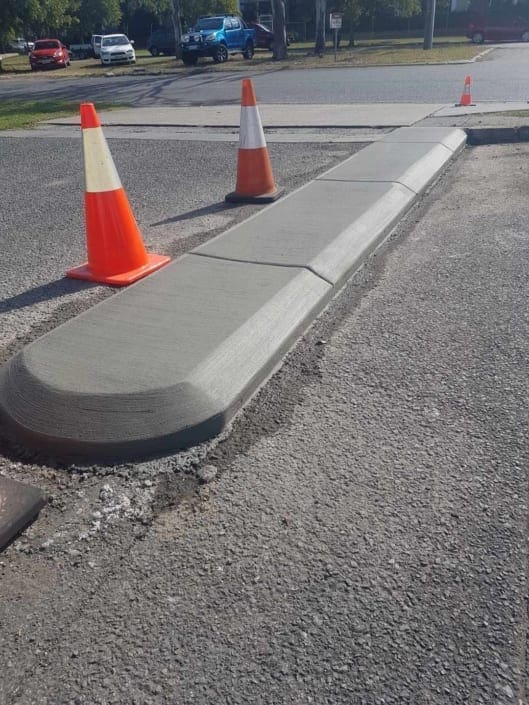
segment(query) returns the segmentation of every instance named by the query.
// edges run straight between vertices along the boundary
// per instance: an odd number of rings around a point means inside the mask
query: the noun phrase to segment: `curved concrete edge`
[[[152,457],[198,443],[218,433],[257,390],[346,279],[385,238],[406,211],[456,153],[439,142],[404,142],[386,144],[377,152],[374,144],[324,175],[188,255],[57,328],[25,348],[0,370],[0,421],[16,440],[64,459],[110,462]],[[449,130],[439,137],[452,143]]]
[[[65,460],[95,460],[109,462],[152,457],[193,445],[218,434],[267,377],[291,345],[331,297],[333,287],[307,270],[253,265],[214,260],[188,255],[166,268],[160,275],[143,281],[105,301],[40,338],[12,358],[0,372],[0,417],[3,427],[18,441]]]

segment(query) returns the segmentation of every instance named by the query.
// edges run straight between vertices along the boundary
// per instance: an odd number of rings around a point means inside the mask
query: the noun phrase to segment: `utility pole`
[[[427,7],[425,17],[425,27],[423,49],[426,50],[431,50],[433,46],[433,42],[435,19],[436,0],[427,0]]]

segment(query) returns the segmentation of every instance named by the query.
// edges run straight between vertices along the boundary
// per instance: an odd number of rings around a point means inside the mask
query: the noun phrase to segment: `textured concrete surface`
[[[0,416],[14,439],[62,458],[113,460],[146,457],[193,445],[220,432],[241,405],[245,404],[295,340],[328,301],[331,283],[338,286],[361,264],[413,202],[406,190],[370,184],[366,189],[344,188],[344,182],[376,180],[401,182],[417,193],[423,191],[454,154],[441,144],[403,142],[374,144],[319,178],[326,185],[306,188],[284,199],[277,216],[274,205],[253,217],[250,226],[266,242],[264,255],[258,239],[250,241],[257,254],[246,261],[237,242],[230,242],[233,262],[218,259],[203,249],[200,256],[182,259],[54,331],[18,354],[0,370]],[[294,248],[275,263],[272,254],[291,240]],[[314,265],[312,272],[296,270],[304,248],[308,251],[300,266]],[[275,235],[270,250],[262,220]],[[314,273],[320,268],[332,276],[324,281]],[[269,213],[276,222],[266,223]]]
[[[287,266],[304,266],[335,285],[354,270],[396,223],[398,219],[414,202],[414,193],[400,184],[326,181],[318,179],[294,193],[287,199],[249,219],[194,250],[197,254],[221,258]]]
[[[19,480],[36,482],[52,494],[51,503],[27,533],[0,556],[1,705],[153,705],[196,704],[363,705],[518,705],[527,695],[527,540],[529,451],[527,437],[529,332],[528,145],[467,149],[399,227],[389,242],[333,301],[266,386],[238,418],[225,440],[151,463],[82,468],[45,465],[29,455],[0,457],[1,471]],[[218,468],[215,481],[198,485],[201,464]]]
[[[328,300],[332,286],[306,270],[245,264],[188,255],[105,301],[28,346],[0,371],[0,419],[19,441],[61,457],[115,460],[151,456],[195,444],[218,433],[272,370],[289,347]]]
[[[414,142],[440,144],[454,152],[458,151],[464,143],[464,131],[455,129],[453,130],[447,130],[443,127],[429,126],[422,127],[422,122],[420,126],[412,127],[403,127],[397,130],[388,132],[380,137],[386,143],[399,143]]]
[[[408,142],[404,143],[394,142],[387,143],[382,141],[369,146],[353,157],[319,178],[319,180],[338,181],[359,181],[392,182],[401,184],[417,194],[427,187],[452,156],[452,151],[441,144],[416,143]],[[462,135],[462,144],[466,138]]]

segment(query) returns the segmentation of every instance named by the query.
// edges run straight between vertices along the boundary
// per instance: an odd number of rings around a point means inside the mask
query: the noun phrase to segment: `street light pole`
[[[425,28],[423,48],[425,50],[431,50],[433,46],[433,42],[435,19],[436,0],[428,0],[426,13],[425,20]]]

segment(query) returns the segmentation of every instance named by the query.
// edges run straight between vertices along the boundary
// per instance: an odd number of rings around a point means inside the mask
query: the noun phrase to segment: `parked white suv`
[[[136,58],[134,49],[132,45],[134,40],[130,40],[123,34],[113,34],[109,35],[103,35],[101,39],[100,57],[102,66],[116,63],[136,63]]]

